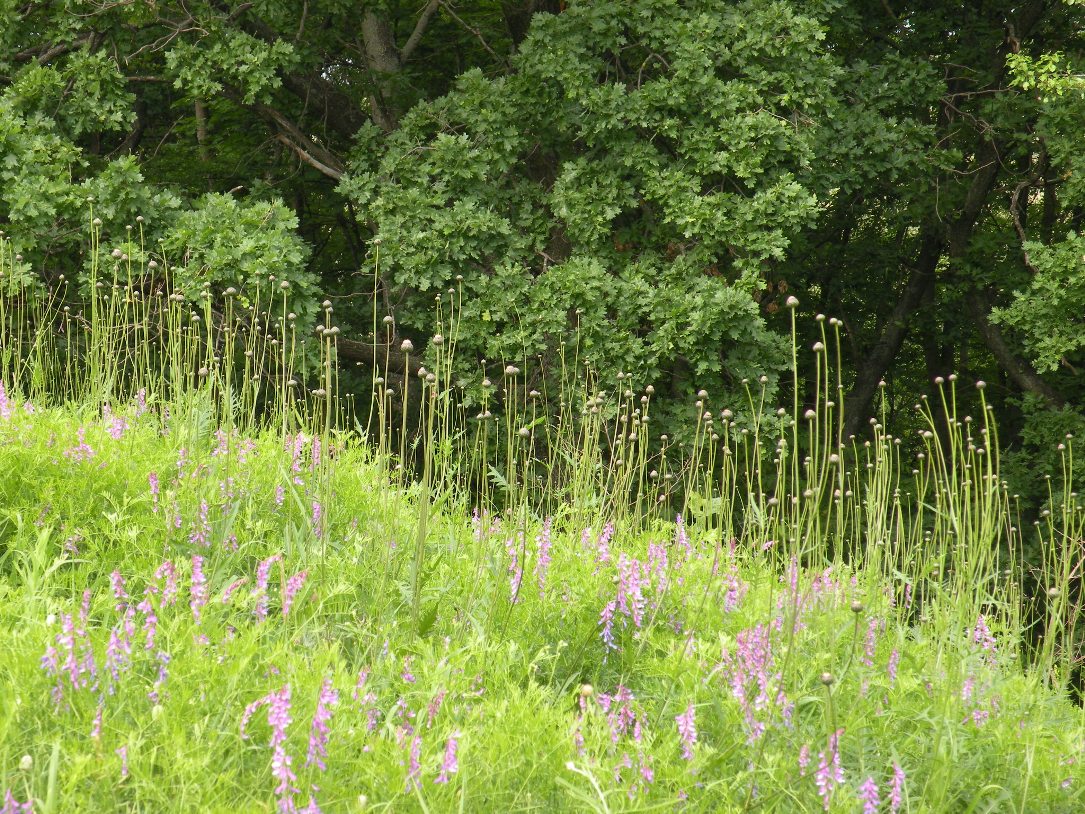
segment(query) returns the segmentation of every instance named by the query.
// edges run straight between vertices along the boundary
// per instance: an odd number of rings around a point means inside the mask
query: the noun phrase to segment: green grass
[[[871,776],[887,811],[894,765],[904,773],[900,811],[1079,811],[1085,805],[1085,778],[1080,767],[1085,719],[1039,669],[1022,670],[1017,633],[989,620],[996,645],[984,650],[949,593],[930,592],[921,609],[872,570],[842,564],[789,570],[787,558],[751,534],[733,543],[694,524],[684,542],[674,524],[617,531],[601,557],[596,529],[553,521],[552,561],[542,581],[536,572],[542,530],[536,519],[473,526],[463,505],[447,505],[429,515],[417,626],[411,624],[419,488],[398,490],[357,442],[334,438],[335,453],[313,460],[311,438],[297,460],[277,432],[219,440],[197,410],[164,423],[154,405],[140,416],[133,403],[104,418],[87,410],[12,407],[0,424],[0,784],[37,811],[275,810],[266,706],[240,731],[245,705],[290,686],[292,723],[285,730],[302,808],[312,787],[323,811],[816,811],[823,808],[815,780],[820,754],[838,729],[843,783],[831,793],[832,811],[860,811],[859,786]],[[130,621],[131,659],[113,680],[106,667],[110,630],[123,634],[124,610],[143,598],[167,559],[177,567],[178,597],[168,605],[161,592],[151,600],[159,622],[149,650],[143,628],[146,613],[134,609]],[[615,612],[613,648],[601,638],[600,614],[618,592],[619,571],[645,568],[642,618]],[[329,680],[340,698],[330,714],[325,771],[305,765],[309,731],[323,680]],[[73,615],[77,663],[93,655],[98,675],[77,674],[76,688],[63,668],[63,614]],[[762,633],[771,664],[759,703],[757,671],[739,644]],[[190,605],[192,556],[204,557],[208,599],[197,623]],[[266,621],[254,616],[256,570],[270,556],[283,558],[270,569]],[[446,783],[435,783],[449,738],[458,737],[458,769]],[[309,572],[288,616],[281,613],[284,580],[299,571]],[[697,739],[684,759],[676,718],[692,707]],[[59,677],[41,667],[51,643],[61,652]],[[121,574],[131,599],[114,598],[110,574]],[[633,699],[606,707],[607,697],[626,687]],[[77,460],[80,429],[94,457]],[[118,415],[128,424],[118,439],[107,433]],[[313,528],[313,500],[322,504],[321,529]],[[161,654],[169,654],[168,676],[158,684]],[[412,744],[418,755],[417,785],[410,778]],[[225,603],[222,596],[232,582],[248,579]],[[161,485],[156,505],[148,475],[157,473]],[[524,571],[517,591],[510,551]],[[810,766],[800,770],[800,752],[809,750]],[[736,698],[736,679],[753,705]],[[89,613],[80,621],[82,597],[89,596]]]
[[[1081,661],[1080,580],[1085,513],[1078,496],[1052,483],[1047,511],[1031,523],[999,475],[999,443],[980,387],[975,418],[959,414],[957,382],[945,382],[917,408],[918,436],[897,439],[875,420],[866,438],[843,438],[838,321],[819,318],[823,341],[793,361],[813,368],[814,391],[779,412],[766,403],[764,382],[746,382],[746,403],[721,405],[702,392],[677,437],[656,434],[653,391],[624,372],[593,371],[570,349],[556,392],[536,393],[531,370],[493,363],[465,388],[453,380],[458,294],[442,305],[419,381],[372,372],[373,411],[342,386],[330,308],[316,343],[303,341],[271,289],[261,302],[186,300],[169,290],[165,264],[135,285],[147,258],[129,246],[130,261],[84,301],[65,286],[47,292],[26,281],[0,281],[0,792],[9,812],[176,811],[549,811],[862,811],[877,792],[879,812],[1076,812],[1085,809],[1085,715],[1068,692]],[[393,341],[392,326],[374,317],[374,359]],[[1067,475],[1073,472],[1073,439],[1057,439]]]

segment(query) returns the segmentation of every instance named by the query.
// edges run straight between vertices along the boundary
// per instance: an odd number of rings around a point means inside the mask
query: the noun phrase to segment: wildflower
[[[80,427],[77,431],[78,444],[64,451],[64,457],[75,463],[79,463],[96,457],[96,453],[94,449],[87,444],[85,438],[86,432],[85,428]]]
[[[103,704],[100,702],[97,708],[95,716],[92,722],[92,727],[90,733],[90,738],[96,742],[100,740],[102,723],[104,708]]]
[[[291,768],[292,758],[285,750],[286,730],[292,720],[290,716],[291,706],[291,689],[289,683],[280,690],[272,692],[268,697],[268,722],[272,729],[271,746],[273,750],[272,763],[272,775],[280,782],[274,791],[279,797],[279,811],[288,812],[294,809],[293,797],[299,790],[292,785],[297,779]]]
[[[810,761],[810,749],[808,744],[804,744],[800,749],[798,759],[799,771],[800,777],[805,777]]]
[[[267,615],[267,590],[271,568],[275,563],[281,560],[281,555],[277,554],[259,563],[256,574],[256,585],[251,594],[257,599],[253,612],[258,620],[264,620]]]
[[[287,618],[293,603],[294,599],[303,586],[307,578],[307,571],[303,570],[288,579],[283,591],[282,606],[282,614],[283,618]]]
[[[446,742],[445,749],[440,772],[433,782],[439,784],[449,782],[450,776],[458,772],[458,761],[457,752],[460,733],[455,730]]]
[[[829,812],[833,793],[836,787],[844,782],[844,774],[841,764],[838,746],[839,737],[843,734],[843,729],[839,729],[830,736],[827,750],[819,753],[819,764],[815,776],[815,784],[823,801],[823,809]]]
[[[312,518],[311,518],[314,535],[319,538],[323,536],[323,507],[319,502],[314,500],[312,503]]]
[[[6,420],[10,419],[12,412],[12,408],[2,380],[0,383],[0,418]]]
[[[685,711],[675,717],[680,740],[682,744],[682,757],[687,760],[691,760],[693,757],[692,747],[697,743],[697,731],[695,725],[695,713],[692,701]]]
[[[895,649],[891,653],[887,667],[887,672],[891,685],[895,684],[897,677],[900,655],[899,650]]]
[[[221,599],[222,604],[228,604],[232,596],[240,586],[247,582],[246,576],[235,580],[227,586]]]
[[[0,807],[0,814],[32,814],[33,810],[33,804],[31,799],[24,803],[19,803],[14,796],[12,791],[8,789],[5,794],[3,802],[3,807]],[[4,402],[0,401],[0,416],[7,418],[7,416],[2,415],[3,403]],[[2,383],[0,383],[0,394],[2,394]]]
[[[124,603],[120,600],[126,600],[129,598],[125,588],[125,580],[118,570],[114,570],[110,576],[110,580],[111,586],[114,596],[118,601],[116,608],[118,612],[123,609]]]
[[[315,764],[323,772],[326,768],[324,760],[327,754],[326,750],[329,729],[328,723],[332,715],[332,708],[338,703],[339,695],[338,691],[334,689],[330,678],[326,678],[322,685],[318,699],[317,708],[311,723],[308,751],[306,759],[306,766]]]
[[[872,776],[868,776],[864,783],[860,786],[858,791],[860,800],[863,802],[863,814],[877,814],[880,803],[879,789],[877,784]]]
[[[200,624],[201,618],[201,609],[207,604],[208,592],[203,567],[204,557],[195,554],[192,558],[192,571],[190,591],[190,606],[196,625]]]
[[[413,787],[417,787],[420,785],[419,780],[421,769],[420,763],[421,743],[421,736],[415,735],[410,742],[409,757],[409,767],[406,782],[407,792],[411,791]]]
[[[171,561],[165,560],[156,571],[154,577],[157,582],[165,578],[165,583],[162,589],[162,606],[170,606],[175,602],[178,591],[178,583],[175,565]]]
[[[113,440],[120,440],[129,426],[126,420],[120,416],[112,416],[107,432]]]
[[[158,474],[152,471],[148,475],[149,486],[152,499],[152,512],[157,514],[158,508],[160,487]]]
[[[535,574],[541,596],[545,594],[545,583],[551,560],[551,520],[547,518],[536,540],[538,554],[535,569]]]
[[[519,592],[523,574],[523,570],[519,560],[517,543],[515,538],[510,538],[506,540],[506,548],[509,558],[509,565],[507,569],[509,575],[510,589],[510,593],[513,603],[519,602]]]
[[[875,653],[877,641],[877,635],[880,624],[876,618],[871,617],[868,624],[868,628],[864,646],[864,654],[861,660],[864,665],[868,667],[873,667],[873,658]]]
[[[690,543],[682,516],[679,513],[676,517],[675,545],[684,551],[687,560],[693,555],[693,549]]]
[[[121,766],[120,779],[125,780],[129,775],[128,757],[127,750],[127,745],[123,745],[114,751],[121,758]]]
[[[209,507],[206,500],[201,500],[197,520],[189,537],[189,542],[193,545],[207,548],[210,544],[210,535],[211,529],[208,517]]]
[[[431,701],[427,709],[427,727],[432,727],[435,719],[442,705],[447,693],[442,688],[434,697]]]
[[[905,773],[899,764],[893,763],[893,775],[890,786],[889,802],[890,808],[890,814],[896,814],[900,809],[903,799],[903,790],[905,779]]]

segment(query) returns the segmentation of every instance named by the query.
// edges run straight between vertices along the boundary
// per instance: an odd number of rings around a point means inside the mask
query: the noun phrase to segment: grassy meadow
[[[372,378],[373,411],[343,393],[334,361],[338,335],[330,305],[315,341],[302,343],[269,282],[266,301],[241,302],[230,292],[193,299],[133,281],[127,253],[82,291],[5,284],[0,321],[0,812],[206,811],[289,812],[595,811],[1070,812],[1085,810],[1085,715],[1071,693],[1079,646],[1077,585],[1085,523],[1078,496],[1056,492],[1039,520],[1027,523],[999,477],[997,436],[983,405],[975,417],[957,412],[958,381],[941,382],[916,413],[927,429],[901,440],[874,421],[866,438],[844,439],[833,353],[841,326],[819,317],[824,343],[795,350],[795,364],[817,366],[813,404],[767,405],[763,382],[749,381],[744,404],[719,404],[705,391],[689,407],[689,430],[682,439],[661,438],[650,419],[657,395],[624,372],[588,371],[575,359],[549,413],[522,362],[480,368],[481,398],[469,407],[451,376],[458,313],[455,292],[443,299],[421,376]],[[1051,439],[1071,467],[1074,439]],[[374,320],[374,349],[393,329]]]

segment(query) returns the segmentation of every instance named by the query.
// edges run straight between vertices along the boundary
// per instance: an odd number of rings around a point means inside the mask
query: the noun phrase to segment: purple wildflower
[[[860,800],[863,802],[863,814],[876,814],[880,805],[880,798],[878,786],[873,777],[869,776],[859,788],[858,792]]]
[[[440,772],[433,782],[439,784],[450,782],[450,776],[458,772],[458,759],[457,755],[458,747],[458,740],[461,734],[455,730],[446,742],[445,749]]]
[[[121,765],[120,780],[125,780],[129,775],[128,754],[127,745],[123,745],[114,751],[121,758]]]
[[[409,766],[406,781],[407,792],[420,785],[419,779],[421,770],[420,759],[422,741],[420,735],[415,735],[410,742],[409,757]]]
[[[289,578],[286,583],[283,590],[282,607],[282,613],[283,619],[287,617],[293,604],[294,599],[303,586],[307,578],[307,571],[303,570]]]
[[[890,785],[889,803],[890,807],[890,814],[896,814],[900,809],[903,799],[903,789],[905,781],[905,773],[899,764],[893,763],[893,776]]]
[[[192,531],[189,536],[189,542],[193,545],[207,548],[210,544],[210,537],[211,529],[208,517],[209,511],[209,507],[206,500],[201,500],[199,508],[197,520]]]
[[[96,457],[96,453],[94,449],[87,444],[85,438],[86,432],[85,428],[80,427],[77,431],[78,444],[64,451],[63,456],[76,464]]]
[[[311,723],[308,751],[306,759],[306,766],[316,764],[321,771],[327,769],[323,759],[327,756],[326,748],[329,730],[328,723],[332,715],[332,709],[339,701],[339,692],[333,688],[331,678],[326,678],[321,687],[316,711]]]
[[[208,592],[203,567],[204,557],[195,554],[192,558],[192,570],[190,592],[190,607],[195,621],[198,626],[201,620],[201,609],[207,604]]]
[[[506,541],[506,548],[509,558],[509,564],[507,570],[509,574],[510,590],[511,597],[514,604],[519,602],[519,595],[520,587],[523,575],[523,570],[519,560],[518,546],[516,538],[508,538]]]
[[[114,596],[118,601],[116,607],[117,612],[122,610],[125,603],[129,598],[125,588],[125,580],[118,570],[114,570],[110,577],[111,586]]]
[[[695,724],[695,712],[693,703],[691,702],[685,711],[675,717],[679,737],[682,744],[682,757],[687,760],[693,759],[693,747],[697,742],[697,732]]]
[[[314,535],[318,538],[322,538],[324,533],[323,526],[323,507],[319,502],[314,500],[312,503],[312,513],[311,522]],[[315,438],[313,443],[316,443]]]
[[[887,667],[887,673],[891,685],[895,684],[897,677],[898,668],[900,659],[900,654],[898,650],[894,649],[890,656]]]
[[[291,722],[290,712],[291,708],[290,684],[277,691],[273,691],[268,698],[268,722],[272,729],[271,746],[273,750],[272,763],[272,775],[280,782],[274,791],[279,797],[279,808],[281,812],[291,812],[295,810],[294,797],[299,790],[292,785],[297,779],[291,767],[292,759],[285,749],[286,731]]]
[[[810,763],[810,749],[808,744],[804,744],[800,749],[798,760],[799,771],[800,777],[805,777]]]
[[[844,729],[839,729],[830,736],[827,750],[819,753],[819,764],[815,776],[815,784],[823,801],[823,809],[829,812],[834,789],[845,780],[840,758],[838,746],[839,738],[843,733]]]
[[[162,589],[162,606],[170,606],[175,602],[178,592],[178,580],[175,566],[170,560],[166,560],[157,568],[154,577],[157,582],[165,578],[165,583]]]
[[[253,611],[258,620],[264,620],[267,615],[267,589],[272,565],[281,560],[281,555],[277,554],[259,563],[256,574],[256,584],[252,594],[257,600]]]
[[[5,794],[2,807],[0,807],[0,814],[32,814],[33,810],[33,803],[29,800],[24,803],[19,803],[9,788]],[[0,400],[0,417],[7,418],[8,416],[3,414],[5,403]],[[0,382],[0,398],[3,394],[3,386]]]
[[[545,595],[545,586],[547,574],[550,566],[552,545],[551,538],[551,519],[547,518],[539,534],[536,538],[537,550],[537,556],[535,572],[540,595]]]

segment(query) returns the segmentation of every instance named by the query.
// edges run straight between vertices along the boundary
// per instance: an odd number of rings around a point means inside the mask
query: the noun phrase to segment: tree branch
[[[407,62],[418,45],[431,19],[441,6],[441,0],[429,0],[422,12],[420,17],[407,41],[400,50],[399,58],[401,63]]]

